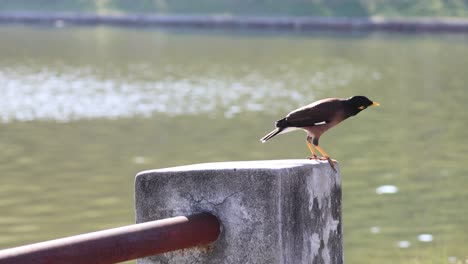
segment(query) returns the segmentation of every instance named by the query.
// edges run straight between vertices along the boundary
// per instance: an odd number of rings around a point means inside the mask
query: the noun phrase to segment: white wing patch
[[[321,121],[323,122],[314,123],[315,126],[327,124],[327,122],[325,121]]]

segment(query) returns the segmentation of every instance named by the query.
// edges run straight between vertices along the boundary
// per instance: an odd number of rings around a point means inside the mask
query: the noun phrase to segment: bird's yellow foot
[[[317,159],[327,161],[333,161],[331,162],[337,163],[337,161],[333,159],[332,159],[329,157],[321,157]]]
[[[317,155],[314,154],[314,155],[310,157],[311,156],[307,157],[307,159],[311,160],[315,160],[319,159]]]

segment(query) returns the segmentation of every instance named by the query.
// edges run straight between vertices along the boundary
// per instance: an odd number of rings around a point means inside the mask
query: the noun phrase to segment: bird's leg
[[[312,138],[308,136],[306,140],[306,142],[312,154],[312,157],[308,157],[308,159],[316,159],[318,158],[314,149],[313,148],[311,141]]]
[[[323,160],[327,160],[334,171],[337,172],[337,170],[335,168],[333,163],[337,161],[336,160],[332,160],[328,154],[320,147],[317,145],[315,145],[315,148],[321,153],[323,157],[319,159]]]
[[[317,145],[315,145],[315,148],[320,152],[323,157],[319,158],[323,160],[327,160],[329,159],[329,155],[320,147]]]

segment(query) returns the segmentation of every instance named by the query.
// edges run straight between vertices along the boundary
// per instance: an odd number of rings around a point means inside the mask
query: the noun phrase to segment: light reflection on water
[[[51,120],[62,122],[81,119],[104,118],[112,119],[136,116],[148,117],[155,113],[164,113],[171,116],[204,114],[224,111],[225,118],[231,118],[237,114],[244,112],[264,111],[266,107],[270,108],[276,106],[283,108],[301,105],[309,102],[315,96],[309,92],[305,95],[303,87],[317,86],[324,87],[336,87],[345,86],[356,77],[356,73],[374,79],[376,72],[345,65],[339,65],[329,68],[327,72],[318,72],[305,79],[299,87],[288,87],[287,83],[270,79],[252,70],[249,74],[235,80],[226,76],[211,73],[207,76],[201,76],[179,79],[175,76],[167,75],[158,80],[142,81],[134,78],[133,74],[142,75],[149,74],[141,70],[152,71],[153,67],[141,64],[130,68],[139,72],[131,72],[126,76],[116,76],[106,79],[93,73],[93,68],[72,68],[65,66],[59,70],[46,68],[39,69],[23,67],[13,68],[0,68],[0,92],[4,101],[0,106],[0,118],[3,122],[18,121]],[[287,78],[294,81],[300,79],[299,73],[289,72]],[[270,105],[276,101],[282,103]]]
[[[155,112],[177,115],[208,113],[217,109],[227,109],[225,113],[228,118],[241,111],[259,111],[263,110],[263,104],[260,100],[265,97],[276,99],[283,97],[289,101],[301,98],[295,93],[281,93],[282,88],[280,84],[249,78],[233,83],[229,81],[202,78],[198,80],[172,79],[153,82],[141,82],[136,80],[122,79],[100,79],[88,72],[80,73],[80,69],[74,69],[77,73],[63,72],[59,73],[48,70],[37,73],[24,71],[17,75],[15,69],[8,69],[0,74],[0,83],[5,84],[0,88],[5,100],[0,109],[1,117],[4,122],[12,120],[26,121],[37,120],[46,120],[67,121],[79,119],[100,118],[113,118],[137,116],[149,116]],[[253,89],[254,83],[261,84]],[[248,99],[238,102],[241,97]]]

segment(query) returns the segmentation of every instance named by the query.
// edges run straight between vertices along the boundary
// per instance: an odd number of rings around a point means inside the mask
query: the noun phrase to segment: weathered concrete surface
[[[253,263],[257,264],[292,263],[343,263],[343,252],[341,210],[341,180],[339,172],[335,173],[327,162],[322,162],[303,160],[279,160],[273,161],[231,162],[201,164],[142,172],[137,175],[135,182],[136,218],[137,223],[158,219],[201,212],[210,212],[218,217],[222,225],[222,232],[219,239],[209,248],[198,248],[178,251],[141,259],[136,263]]]

